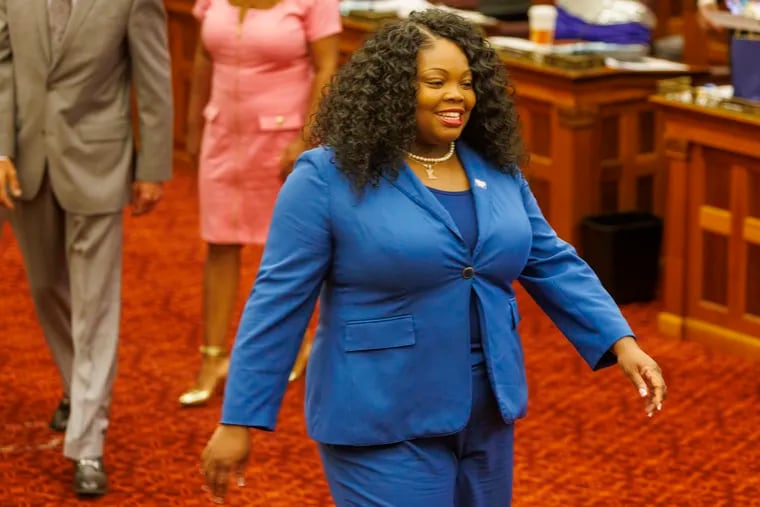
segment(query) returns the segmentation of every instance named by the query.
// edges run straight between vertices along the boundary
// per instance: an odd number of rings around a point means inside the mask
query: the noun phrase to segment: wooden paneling
[[[174,122],[175,160],[181,163],[188,163],[191,161],[184,150],[187,114],[187,109],[194,54],[196,48],[198,33],[198,24],[192,14],[193,0],[165,0],[168,17],[169,44],[172,62],[173,93],[175,112]]]
[[[661,74],[628,73],[602,69],[580,72],[562,71],[518,60],[505,60],[516,90],[517,102],[526,135],[526,143],[531,155],[531,162],[527,171],[532,180],[541,180],[546,187],[545,198],[551,202],[551,211],[544,210],[546,216],[561,236],[578,246],[579,224],[584,216],[604,212],[630,210],[648,211],[659,215],[663,214],[665,186],[663,146],[659,117],[647,99],[655,90],[657,81],[665,76]]]
[[[760,118],[684,104],[656,97],[652,101],[660,107],[663,117],[668,154],[669,195],[665,223],[665,269],[663,309],[659,322],[662,333],[712,344],[726,350],[738,351],[760,358],[760,221],[756,204],[760,199],[760,153],[755,147],[760,135]]]

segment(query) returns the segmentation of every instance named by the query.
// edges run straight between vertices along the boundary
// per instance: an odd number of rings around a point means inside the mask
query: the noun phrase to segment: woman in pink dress
[[[341,30],[338,0],[196,0],[193,13],[201,23],[200,37],[196,53],[188,112],[187,151],[198,157],[201,233],[208,246],[204,271],[202,364],[193,387],[180,397],[180,403],[187,406],[206,403],[226,374],[228,361],[226,342],[239,282],[241,246],[249,244],[262,246],[266,238],[273,206],[281,184],[309,139],[308,121],[337,65],[338,55],[338,35]]]

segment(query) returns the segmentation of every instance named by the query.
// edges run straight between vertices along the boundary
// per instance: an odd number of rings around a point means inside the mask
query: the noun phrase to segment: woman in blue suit
[[[240,471],[250,451],[250,428],[273,430],[291,368],[315,303],[320,297],[320,320],[307,373],[306,415],[309,433],[318,443],[331,492],[338,506],[427,507],[508,507],[511,499],[513,422],[525,414],[527,398],[523,354],[516,328],[520,318],[511,282],[519,280],[594,369],[618,363],[646,399],[645,410],[650,415],[660,409],[666,390],[658,365],[639,348],[619,310],[591,270],[545,221],[517,164],[521,156],[517,117],[500,59],[475,29],[460,17],[431,9],[378,31],[339,73],[320,109],[313,131],[323,146],[303,154],[279,195],[259,274],[243,314],[231,360],[221,423],[203,453],[203,471],[215,497],[224,498],[229,476]]]

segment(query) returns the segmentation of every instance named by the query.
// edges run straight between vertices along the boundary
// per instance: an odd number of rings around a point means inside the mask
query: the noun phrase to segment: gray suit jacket
[[[47,17],[47,0],[0,0],[0,154],[12,157],[16,165],[24,199],[31,199],[38,193],[47,162],[51,186],[62,207],[72,213],[97,214],[116,212],[127,203],[131,181],[163,181],[170,178],[172,165],[172,102],[171,77],[166,28],[166,15],[162,0],[77,0],[70,16],[59,54],[52,56]],[[130,85],[134,85],[139,123],[139,154],[135,150],[131,110]]]

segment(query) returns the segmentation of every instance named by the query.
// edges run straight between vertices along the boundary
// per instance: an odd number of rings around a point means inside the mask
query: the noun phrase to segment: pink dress
[[[269,10],[249,9],[243,23],[239,24],[239,8],[229,4],[228,0],[196,0],[193,13],[201,22],[201,38],[213,61],[211,97],[203,112],[205,121],[199,164],[199,181],[201,236],[208,242],[226,244],[261,244],[265,241],[275,200],[281,184],[279,162],[285,147],[299,136],[307,114],[313,79],[313,67],[309,54],[309,42],[341,32],[338,0],[282,0]]]

